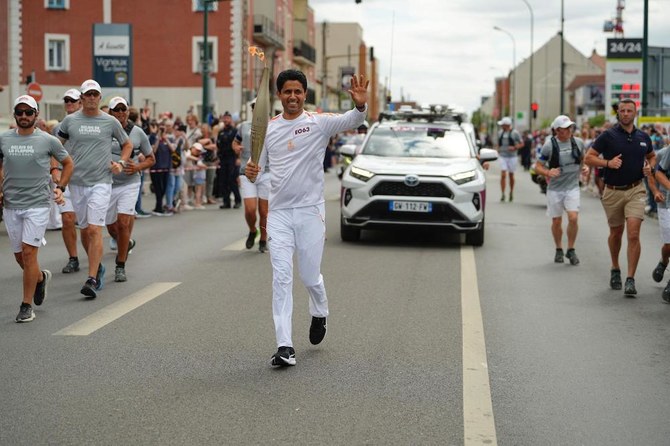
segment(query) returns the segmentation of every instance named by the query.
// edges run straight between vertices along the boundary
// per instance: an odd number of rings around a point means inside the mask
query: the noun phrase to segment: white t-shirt
[[[361,112],[355,108],[343,114],[317,114],[304,111],[300,116],[292,120],[286,120],[279,114],[269,122],[263,149],[258,163],[262,171],[269,162],[270,168],[271,186],[269,200],[269,209],[284,209],[317,205],[324,202],[324,172],[323,163],[326,149],[331,136],[343,131],[359,127],[365,120],[367,109]]]

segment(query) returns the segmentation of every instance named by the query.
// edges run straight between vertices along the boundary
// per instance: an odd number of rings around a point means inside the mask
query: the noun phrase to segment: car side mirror
[[[353,158],[356,154],[356,145],[352,144],[343,144],[339,149],[339,153],[342,155],[347,156]]]
[[[482,148],[479,152],[478,158],[481,163],[492,161],[496,160],[498,157],[498,152],[495,150],[488,148]]]

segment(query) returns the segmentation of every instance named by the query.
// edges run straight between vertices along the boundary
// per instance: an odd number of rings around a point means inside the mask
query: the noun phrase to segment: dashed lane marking
[[[154,283],[135,293],[107,306],[100,310],[61,330],[57,331],[54,335],[65,336],[86,336],[105,326],[128,313],[179,285],[182,282],[164,282],[160,283]]]

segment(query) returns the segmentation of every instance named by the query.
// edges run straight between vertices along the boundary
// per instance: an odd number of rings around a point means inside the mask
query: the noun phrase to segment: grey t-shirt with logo
[[[510,146],[514,146],[522,141],[521,136],[518,131],[513,129],[508,132],[501,131],[498,138],[499,146],[499,155],[503,157],[509,158],[517,156],[518,151],[514,150],[510,150]]]
[[[3,183],[4,204],[7,209],[19,209],[17,210],[49,207],[53,196],[53,192],[50,185],[50,162],[53,155],[60,163],[69,155],[58,139],[44,131],[37,129],[30,135],[19,135],[15,128],[0,135],[0,160],[2,161],[4,178]]]
[[[88,187],[101,183],[112,183],[111,163],[112,159],[112,137],[116,138],[122,144],[127,141],[128,137],[117,119],[105,113],[101,113],[93,117],[85,116],[81,110],[65,117],[60,125],[58,136],[72,142],[69,150],[76,167],[71,177],[70,184]]]
[[[666,172],[666,176],[669,176],[670,164],[670,146],[666,146],[656,152],[656,164],[657,168],[661,169]],[[666,208],[670,207],[670,191],[665,188],[660,182],[657,183],[659,190],[663,193],[665,197],[665,201],[657,203],[657,207],[662,208]]]
[[[579,188],[580,162],[576,160],[572,154],[572,147],[570,139],[564,142],[556,139],[559,149],[559,164],[562,172],[559,176],[549,179],[547,189],[555,191],[567,191]],[[551,138],[547,138],[540,152],[540,160],[546,168],[549,168],[549,161],[552,155],[552,147]],[[574,138],[580,153],[580,157],[583,157],[584,151],[584,144],[582,138]]]
[[[133,146],[133,150],[131,158],[135,163],[139,162],[138,157],[140,153],[146,156],[152,153],[152,148],[146,135],[142,129],[134,124],[128,135]],[[123,172],[113,175],[113,187],[127,184],[138,183],[141,181],[139,172],[129,175]],[[121,159],[122,149],[121,145],[117,139],[113,137],[112,148],[112,161],[117,162]]]

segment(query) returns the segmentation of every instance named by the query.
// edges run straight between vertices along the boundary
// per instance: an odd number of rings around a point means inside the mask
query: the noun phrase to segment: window
[[[193,11],[202,12],[205,10],[205,4],[207,4],[208,7],[208,11],[217,11],[218,9],[218,5],[217,1],[210,2],[208,1],[207,3],[203,0],[192,0],[192,5]]]
[[[50,9],[69,9],[69,6],[70,0],[45,0],[45,8]]]
[[[45,34],[45,70],[50,71],[70,71],[70,36],[66,34]]]
[[[202,73],[202,62],[204,54],[203,47],[204,40],[202,36],[194,36],[192,39],[192,73]],[[209,59],[211,62],[209,69],[209,73],[216,73],[218,70],[218,37],[214,36],[208,36],[208,51]]]

